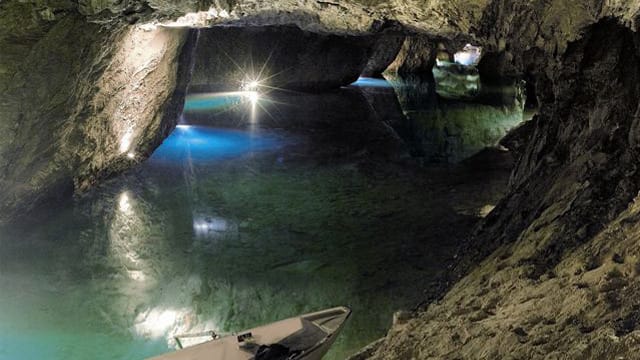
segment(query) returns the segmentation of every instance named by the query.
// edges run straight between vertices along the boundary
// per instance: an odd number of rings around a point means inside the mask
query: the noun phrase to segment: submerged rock
[[[374,40],[372,35],[341,35],[317,33],[303,30],[296,26],[249,26],[245,27],[233,26],[216,26],[200,29],[192,80],[190,86],[191,91],[204,91],[213,89],[238,90],[246,83],[257,81],[259,87],[294,90],[315,91],[335,88],[352,83],[358,78],[367,63]]]

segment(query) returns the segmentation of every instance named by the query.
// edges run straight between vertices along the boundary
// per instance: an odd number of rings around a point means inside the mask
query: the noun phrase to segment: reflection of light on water
[[[128,270],[127,272],[130,278],[137,281],[144,281],[146,278],[145,274],[142,271],[138,270]]]
[[[473,97],[478,95],[481,87],[480,78],[475,68],[471,67],[467,67],[453,63],[448,63],[444,66],[434,67],[432,71],[436,84],[436,90],[439,95],[448,98],[458,98]]]
[[[191,321],[194,316],[188,309],[154,308],[138,315],[135,321],[134,330],[140,336],[152,338],[160,338],[168,336],[172,336],[187,329],[191,328]]]
[[[194,218],[193,223],[193,228],[196,236],[201,237],[217,237],[230,230],[231,226],[227,220],[223,218],[210,216],[211,217],[198,217]]]
[[[228,110],[240,105],[244,100],[248,100],[250,104],[256,104],[260,98],[260,95],[256,88],[246,85],[247,90],[228,92],[205,93],[188,95],[185,101],[184,110],[186,112],[192,112],[218,110],[221,111]]]
[[[187,162],[206,164],[226,158],[237,156],[252,152],[263,151],[280,147],[283,142],[280,137],[268,132],[255,133],[236,130],[223,129],[191,125],[179,125],[176,130],[171,134],[153,154],[148,161],[153,164],[167,164],[176,163],[181,165]]]
[[[218,328],[213,318],[200,319],[194,308],[194,297],[200,294],[202,287],[202,281],[198,275],[191,275],[187,277],[177,276],[165,282],[159,298],[155,298],[155,304],[148,307],[136,316],[132,329],[133,333],[142,337],[158,339],[166,339],[169,346],[176,346],[173,337],[179,334],[199,333],[212,330],[217,332]],[[183,345],[189,345],[211,339],[212,338],[199,338],[183,341]]]
[[[142,219],[137,215],[131,195],[129,191],[124,191],[118,197],[117,203],[118,203],[116,215],[111,225],[111,229],[109,237],[111,253],[121,262],[129,278],[138,282],[144,282],[147,278],[140,268],[145,265],[139,254],[137,249],[141,246],[142,239],[139,238],[143,225]]]
[[[233,92],[205,93],[188,95],[185,101],[184,110],[185,112],[196,111],[225,110],[237,105],[241,102],[244,92],[238,91]]]
[[[120,194],[118,203],[119,205],[119,210],[126,215],[131,215],[131,206],[129,198],[127,192],[124,192]]]
[[[369,78],[365,77],[360,77],[357,81],[351,84],[351,85],[355,86],[364,87],[374,87],[387,88],[391,88],[393,87],[391,83],[390,83],[384,79]]]

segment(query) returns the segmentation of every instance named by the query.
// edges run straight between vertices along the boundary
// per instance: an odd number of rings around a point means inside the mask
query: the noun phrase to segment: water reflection
[[[375,78],[360,77],[357,81],[351,84],[352,86],[356,86],[364,88],[391,88],[393,87],[391,83],[385,79]]]
[[[202,163],[219,161],[219,160],[252,152],[278,148],[284,142],[275,134],[262,134],[258,136],[250,132],[229,129],[215,128],[191,125],[179,125],[176,129],[153,154],[149,161],[150,163],[160,165],[182,164],[188,160]]]
[[[511,85],[499,87],[493,86],[482,86],[472,99],[460,99],[455,96],[448,98],[442,97],[436,89],[436,83],[422,77],[394,77],[389,80],[394,86],[400,105],[406,118],[403,132],[398,132],[409,145],[411,153],[427,162],[457,163],[488,147],[495,146],[506,133],[523,121],[525,99],[523,85],[514,81]],[[463,82],[459,82],[463,89],[457,90],[462,94],[459,98],[464,98],[468,92]]]
[[[387,82],[362,80],[353,86],[323,94],[271,93],[260,99],[252,126],[247,106],[198,102],[184,114],[183,122],[146,163],[47,213],[46,218],[35,224],[25,222],[0,231],[0,356],[4,359],[138,359],[170,350],[174,333],[209,331],[228,332],[335,305],[350,305],[355,313],[327,359],[340,359],[385,333],[394,310],[415,306],[436,275],[447,269],[447,260],[488,203],[494,204],[506,181],[506,173],[469,172],[465,167],[431,165],[432,161],[454,162],[490,143],[517,118],[518,91],[506,95],[499,89],[474,103],[441,99],[435,92],[435,83],[418,79],[391,79]]]
[[[441,62],[441,65],[433,67],[433,73],[436,85],[436,93],[444,98],[453,99],[472,99],[478,96],[481,89],[481,85],[479,72],[476,67],[470,66],[466,66],[455,63]]]

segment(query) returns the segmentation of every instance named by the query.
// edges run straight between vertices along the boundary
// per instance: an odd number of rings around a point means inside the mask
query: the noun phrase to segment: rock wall
[[[190,87],[194,91],[205,91],[213,88],[229,90],[238,90],[243,82],[257,80],[260,86],[269,89],[282,89],[316,91],[335,88],[352,83],[359,77],[369,58],[374,40],[372,36],[337,35],[317,33],[302,30],[296,26],[263,26],[251,27],[227,26],[200,29],[195,56],[196,60]]]
[[[10,56],[0,56],[0,87],[4,96],[0,105],[0,129],[5,136],[0,142],[0,182],[5,190],[0,195],[0,213],[3,219],[10,214],[20,213],[49,198],[68,196],[72,191],[85,189],[98,179],[126,168],[148,156],[175,124],[182,107],[188,76],[190,53],[185,45],[190,37],[190,30],[181,29],[159,29],[148,31],[121,23],[103,25],[87,22],[86,18],[73,11],[60,15],[57,19],[49,20],[38,9],[25,4],[4,5],[0,23],[9,24],[17,20],[9,18],[19,12],[31,14],[30,22],[22,37],[15,38],[15,27],[1,27],[0,41]]]
[[[437,50],[437,43],[427,35],[411,35],[406,37],[397,55],[391,64],[387,67],[386,71],[403,75],[411,74],[430,73],[436,62]]]
[[[381,77],[383,73],[396,58],[402,47],[405,41],[406,35],[402,25],[394,21],[386,21],[380,25],[376,35],[377,38],[368,62],[361,74],[364,77]]]
[[[638,105],[640,66],[639,37],[637,33],[638,5],[631,2],[590,1],[579,5],[566,1],[536,2],[493,1],[485,10],[477,35],[490,52],[499,53],[506,71],[535,77],[537,97],[543,102],[539,114],[505,143],[514,147],[519,157],[511,179],[508,194],[478,228],[454,261],[452,276],[441,285],[451,287],[443,298],[413,315],[414,319],[397,322],[384,340],[360,357],[373,359],[437,358],[442,359],[513,358],[578,359],[635,358],[639,347],[637,337],[640,331],[637,303],[640,250],[637,244],[639,179],[637,138],[640,109]]]

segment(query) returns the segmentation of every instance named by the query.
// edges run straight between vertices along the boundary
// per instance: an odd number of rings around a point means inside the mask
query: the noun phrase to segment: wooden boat
[[[296,360],[320,360],[326,353],[332,345],[351,313],[350,309],[346,307],[336,307],[291,318],[255,328],[239,333],[214,339],[170,353],[151,358],[155,360]]]

